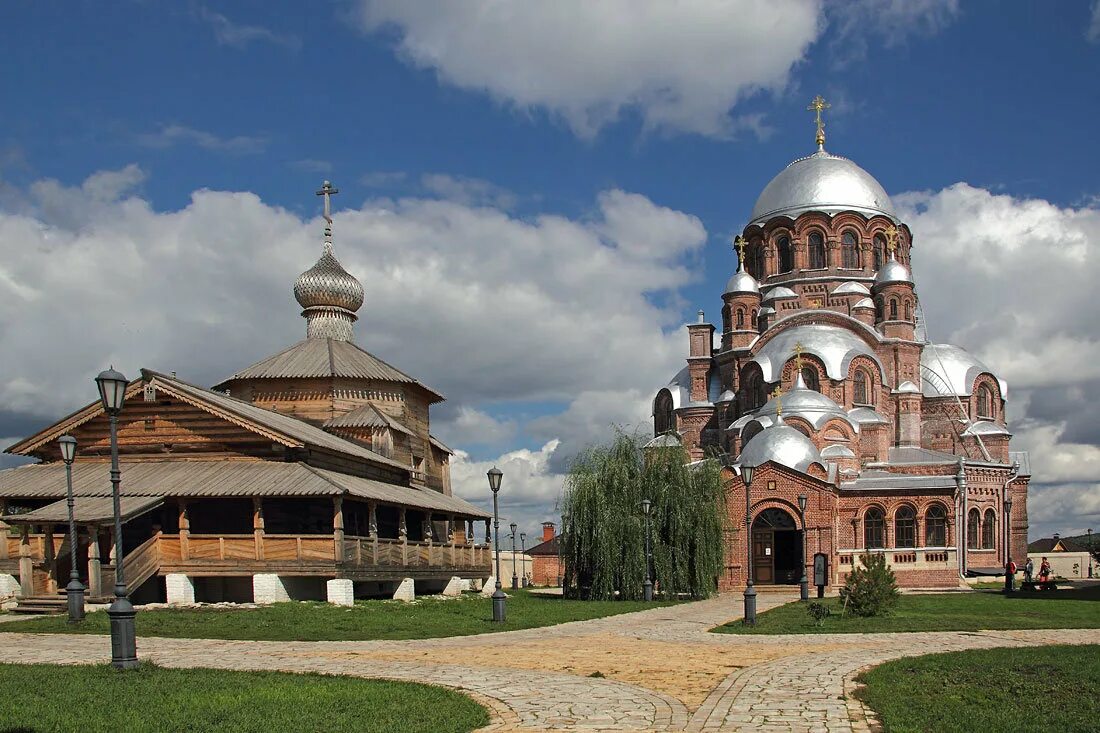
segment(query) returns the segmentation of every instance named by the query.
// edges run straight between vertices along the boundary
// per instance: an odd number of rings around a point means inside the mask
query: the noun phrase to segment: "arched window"
[[[727,331],[731,330],[731,322],[730,307],[727,303],[722,309],[723,330]]]
[[[752,373],[743,380],[743,386],[746,404],[748,410],[754,410],[764,404],[766,400],[764,387],[761,376],[757,373]]]
[[[909,300],[905,300],[904,303],[904,320],[908,322],[912,320],[911,304]]]
[[[870,507],[866,512],[864,516],[864,546],[869,549],[880,548],[885,548],[885,528],[884,515],[881,509],[874,507]]]
[[[889,320],[898,320],[898,303],[897,299],[893,298],[889,300],[890,313]]]
[[[995,510],[991,508],[986,510],[982,527],[982,549],[994,549],[994,545],[996,518]]]
[[[875,271],[880,270],[885,261],[885,240],[881,234],[875,234],[873,241],[873,247],[874,267]]]
[[[942,505],[934,504],[928,507],[925,517],[925,546],[930,547],[945,547],[947,544],[946,510]]]
[[[984,384],[979,387],[977,395],[977,412],[979,418],[993,419],[995,417],[992,406],[993,402],[991,389]]]
[[[777,245],[779,258],[779,273],[788,272],[793,270],[793,255],[790,240],[786,235],[779,238]]]
[[[744,309],[739,308],[736,313],[736,329],[744,329]]]
[[[758,312],[755,308],[751,312],[751,326],[755,329],[758,325]]]
[[[867,374],[864,370],[860,369],[855,372],[853,387],[853,403],[857,405],[868,405],[872,404],[869,398],[870,394],[869,381]]]
[[[980,528],[980,514],[979,510],[972,507],[968,513],[967,526],[967,549],[979,549],[980,545],[980,538],[979,534]]]
[[[809,269],[822,269],[826,267],[824,238],[819,232],[814,232],[809,235]]]
[[[673,401],[670,393],[666,390],[662,390],[655,399],[654,406],[654,429],[655,437],[669,432],[674,429],[673,412]]]
[[[809,366],[804,366],[801,371],[803,379],[808,387],[813,390],[821,392],[819,376],[817,370]]]
[[[856,269],[860,268],[860,261],[857,238],[855,234],[851,231],[845,231],[842,236],[841,251],[842,249],[842,267],[849,269]]]
[[[916,529],[915,510],[911,507],[906,505],[899,508],[895,514],[895,547],[904,548],[916,547]]]
[[[749,254],[749,271],[752,276],[758,280],[763,279],[764,275],[765,253],[764,245],[760,242],[755,242],[751,247]]]

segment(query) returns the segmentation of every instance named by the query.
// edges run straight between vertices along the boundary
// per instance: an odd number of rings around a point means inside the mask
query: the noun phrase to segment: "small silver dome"
[[[848,411],[848,415],[851,421],[861,425],[868,424],[888,424],[889,421],[882,415],[872,408],[868,407],[857,407]]]
[[[361,283],[344,269],[335,257],[330,245],[326,244],[321,256],[313,266],[298,277],[294,286],[294,295],[299,304],[304,308],[325,307],[340,308],[354,313],[362,306],[364,299],[364,290]]]
[[[750,224],[763,224],[775,216],[786,216],[794,218],[807,211],[819,211],[829,214],[853,210],[867,216],[884,215],[897,222],[893,205],[882,186],[868,173],[850,160],[822,151],[792,162],[766,186],[754,205]]]
[[[792,290],[784,286],[776,286],[771,288],[764,297],[764,302],[769,302],[777,300],[797,298],[799,296]]]
[[[971,424],[963,433],[963,435],[969,435],[986,436],[995,435],[1012,436],[1006,427],[997,424],[991,421],[984,420],[980,420]]]
[[[778,406],[781,404],[784,417],[793,416],[802,418],[811,424],[814,430],[818,430],[831,419],[839,418],[858,430],[857,424],[849,418],[848,413],[838,404],[828,396],[808,387],[801,373],[798,373],[791,389],[777,398],[773,397],[753,414],[760,416],[778,416]]]
[[[716,403],[728,403],[733,402],[736,398],[735,393],[731,390],[727,389],[722,393],[716,401]]]
[[[870,290],[861,283],[853,281],[848,281],[837,287],[831,294],[835,296],[842,295],[859,295],[870,296]]]
[[[845,458],[856,458],[855,453],[847,446],[840,444],[832,444],[821,450],[820,454],[823,459],[831,459],[835,460]]]
[[[853,309],[859,309],[864,308],[874,310],[876,306],[873,301],[869,298],[865,297],[853,305]]]
[[[908,268],[903,264],[897,261],[893,254],[877,273],[875,278],[874,285],[876,288],[893,283],[912,283],[911,275]]]
[[[725,291],[726,294],[741,293],[760,294],[758,281],[748,273],[740,268],[730,279],[727,284]]]
[[[921,391],[913,381],[905,380],[898,385],[897,388],[893,390],[893,393],[898,394],[919,394]]]
[[[761,431],[752,437],[744,447],[739,458],[739,464],[755,467],[760,466],[770,461],[804,473],[815,463],[824,468],[819,452],[810,439],[794,428],[780,422]]]

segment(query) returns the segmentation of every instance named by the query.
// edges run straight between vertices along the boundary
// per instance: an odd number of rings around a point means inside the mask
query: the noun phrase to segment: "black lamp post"
[[[1005,593],[1012,593],[1014,590],[1014,574],[1012,571],[1013,562],[1011,556],[1011,514],[1012,502],[1011,498],[1006,497],[1004,501],[1005,520],[1006,530],[1005,536],[1006,540],[1005,549],[1006,558],[1005,569]]]
[[[808,538],[808,534],[806,530],[805,516],[808,500],[808,496],[801,493],[798,497],[798,503],[803,536],[802,539],[801,564],[802,569],[800,583],[800,601],[809,601],[808,589],[809,585],[806,570],[806,545]]]
[[[515,552],[515,545],[517,525],[514,522],[510,524],[512,549],[513,571],[511,586],[513,590],[518,589],[519,587],[519,579],[517,573],[517,564]]]
[[[526,533],[520,533],[521,545],[521,554],[524,555],[524,573],[522,577],[521,584],[523,588],[527,588],[529,586],[528,577],[526,570],[526,560],[525,549]]]
[[[486,473],[493,496],[494,524],[495,587],[492,597],[493,619],[494,623],[503,623],[506,617],[505,608],[506,597],[502,590],[500,570],[499,530],[498,493],[500,489],[503,473],[495,466]]]
[[[1094,557],[1093,555],[1092,528],[1087,529],[1089,553],[1089,558],[1088,577],[1093,578],[1093,563]]]
[[[66,468],[67,494],[68,517],[70,540],[70,561],[71,565],[70,580],[66,588],[69,623],[78,623],[84,619],[84,594],[85,588],[79,579],[79,573],[77,565],[77,533],[74,515],[74,500],[72,484],[72,464],[75,458],[77,442],[72,436],[66,435],[59,438],[60,452]]]
[[[644,601],[649,602],[653,600],[653,588],[651,562],[651,545],[650,522],[650,515],[652,507],[652,503],[648,498],[641,501],[641,507],[643,512],[645,525],[645,578],[643,586],[643,595]]]
[[[742,465],[741,473],[746,493],[746,511],[745,516],[746,538],[746,574],[747,580],[744,595],[744,613],[743,624],[755,627],[756,619],[756,598],[757,594],[753,584],[751,522],[751,497],[750,488],[755,467]]]
[[[125,584],[120,497],[120,476],[117,433],[117,418],[123,406],[128,379],[112,367],[97,375],[96,381],[103,406],[109,418],[111,458],[110,480],[112,485],[115,545],[115,599],[107,611],[110,621],[112,652],[112,665],[119,669],[132,669],[138,666],[134,621],[135,610],[128,598],[128,592]]]

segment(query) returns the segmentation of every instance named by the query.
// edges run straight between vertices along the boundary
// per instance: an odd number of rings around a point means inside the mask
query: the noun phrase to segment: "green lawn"
[[[1100,646],[1052,646],[1022,649],[991,649],[938,654],[895,660],[864,673],[860,679],[868,686],[858,694],[878,715],[888,733],[974,731],[986,733],[1044,731],[1097,731],[1100,721]]]
[[[137,670],[118,672],[107,666],[4,665],[0,665],[0,685],[4,701],[0,708],[0,732],[68,732],[217,731],[346,731],[461,733],[486,725],[490,719],[484,708],[458,692],[421,684],[305,674],[301,675],[267,672],[236,672],[202,669],[182,670],[161,668],[146,664]]]
[[[492,623],[491,599],[474,596],[446,599],[422,599],[410,604],[394,601],[369,600],[356,602],[355,607],[339,607],[324,603],[284,603],[256,608],[228,609],[162,609],[137,612],[136,627],[138,636],[289,641],[411,639],[455,636],[547,626],[565,622],[603,617],[668,604],[627,601],[581,601],[533,594],[520,590],[509,592],[506,623],[499,625]],[[71,626],[60,616],[37,618],[0,624],[0,632],[81,633],[109,634],[108,618],[103,611],[89,614],[82,624]]]
[[[1017,594],[1007,597],[993,591],[964,592],[945,594],[902,595],[895,609],[887,616],[865,618],[845,616],[837,598],[824,599],[832,613],[820,627],[816,625],[807,612],[807,605],[796,601],[759,614],[756,627],[746,627],[739,620],[712,630],[719,633],[792,634],[937,631],[970,631],[987,629],[1100,628],[1100,585],[1085,589],[1069,589],[1040,594]]]

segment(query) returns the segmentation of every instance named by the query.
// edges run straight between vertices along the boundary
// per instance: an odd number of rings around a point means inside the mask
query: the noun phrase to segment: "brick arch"
[[[1003,417],[1003,398],[998,380],[989,372],[982,372],[975,377],[972,387],[969,402],[971,416],[975,419],[979,418],[978,411],[979,390],[984,387],[991,391],[991,397],[992,417],[999,422]]]
[[[775,508],[780,509],[788,513],[794,520],[795,525],[798,530],[805,530],[804,526],[802,526],[797,505],[787,500],[775,497],[770,497],[761,499],[751,505],[749,512],[752,518],[750,522],[750,527],[754,523],[759,514],[768,509]]]
[[[844,408],[849,409],[855,408],[854,395],[855,378],[857,371],[862,370],[869,376],[868,395],[876,409],[881,403],[881,393],[883,381],[883,376],[878,364],[864,355],[860,355],[853,358],[845,380],[845,395]]]
[[[811,368],[816,374],[816,383],[823,389],[829,385],[830,381],[823,362],[814,354],[803,353],[802,358],[803,369]],[[791,357],[784,365],[781,371],[781,382],[784,386],[784,391],[789,391],[792,387],[796,377],[795,362],[795,357]],[[812,388],[813,384],[807,384]]]
[[[917,505],[912,501],[908,499],[897,499],[892,501],[888,504],[889,510],[887,517],[891,521],[896,520],[897,511],[903,507],[908,507],[912,509],[915,517],[919,517],[923,515],[918,511]]]
[[[837,417],[829,420],[821,427],[819,433],[823,438],[828,437],[827,433],[832,430],[840,433],[847,442],[854,442],[856,437],[855,431],[847,421]]]

